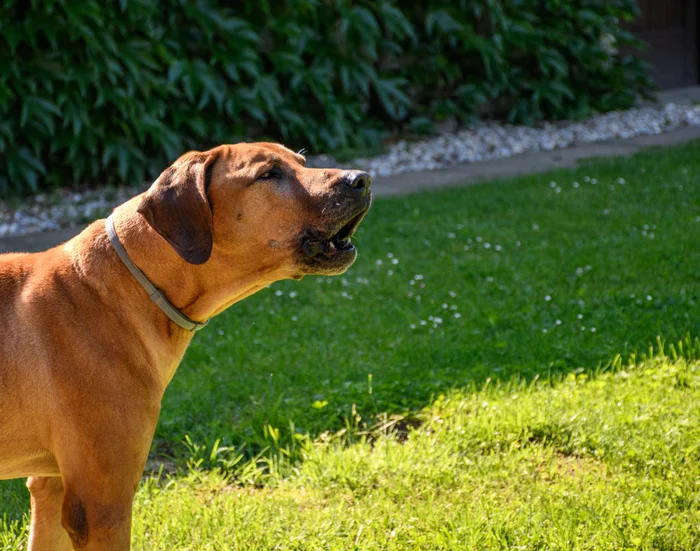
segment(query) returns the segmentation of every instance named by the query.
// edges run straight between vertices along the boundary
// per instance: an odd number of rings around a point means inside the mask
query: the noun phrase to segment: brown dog
[[[116,208],[111,217],[118,241],[114,243],[107,234],[105,220],[96,221],[71,241],[43,253],[0,255],[0,479],[27,477],[32,509],[29,550],[127,550],[130,546],[132,500],[142,474],[159,413],[161,399],[194,333],[171,319],[202,322],[277,280],[313,274],[337,275],[349,268],[357,254],[349,239],[370,206],[369,177],[365,172],[304,168],[304,158],[279,145],[262,143],[218,147],[209,151],[187,153],[162,173],[149,190]],[[127,267],[131,260],[168,299],[151,298]],[[130,259],[123,260],[116,252],[121,243]]]

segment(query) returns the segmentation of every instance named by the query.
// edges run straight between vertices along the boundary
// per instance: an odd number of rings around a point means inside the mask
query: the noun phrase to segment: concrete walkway
[[[0,238],[0,253],[13,252],[36,252],[46,250],[64,242],[81,232],[86,226],[82,225],[80,226],[45,232],[39,232],[22,235]]]
[[[468,185],[480,182],[548,171],[563,168],[573,168],[585,159],[628,156],[650,147],[662,147],[682,144],[700,138],[700,128],[689,127],[658,135],[640,136],[629,139],[594,143],[548,152],[531,153],[503,159],[456,165],[442,170],[410,173],[373,179],[372,187],[376,196],[392,196],[442,188]],[[33,252],[47,249],[66,241],[81,231],[84,226],[49,232],[36,233],[0,239],[0,252]],[[659,95],[659,103],[681,103],[700,102],[700,87],[688,87],[664,92]]]

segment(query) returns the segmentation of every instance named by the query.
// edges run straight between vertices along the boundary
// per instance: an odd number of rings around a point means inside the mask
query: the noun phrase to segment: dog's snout
[[[371,183],[370,175],[366,172],[362,171],[347,171],[343,178],[343,183],[351,189],[363,193],[367,193]]]

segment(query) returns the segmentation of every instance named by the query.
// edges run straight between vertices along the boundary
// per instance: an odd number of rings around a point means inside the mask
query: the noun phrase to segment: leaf
[[[410,101],[408,97],[399,87],[407,83],[402,79],[376,79],[373,84],[379,98],[386,111],[393,119],[397,120],[402,117],[405,111],[405,107],[409,105]]]
[[[35,171],[45,176],[46,176],[46,169],[44,165],[29,149],[25,147],[20,147],[17,153],[18,157],[28,166],[32,168]]]
[[[228,63],[224,68],[225,73],[235,82],[239,82],[241,77],[236,63]]]
[[[444,34],[456,33],[462,30],[463,25],[456,20],[444,9],[440,9],[429,12],[425,20],[425,27],[428,34],[431,35],[437,32]]]
[[[117,166],[117,170],[120,177],[122,181],[126,181],[129,170],[129,165],[130,157],[129,152],[126,147],[122,146],[116,148]]]
[[[170,66],[168,70],[168,74],[167,78],[168,82],[172,84],[177,82],[186,70],[187,66],[185,62],[179,61],[174,61]]]
[[[417,36],[410,21],[399,8],[393,6],[388,2],[383,2],[380,7],[380,11],[382,16],[381,21],[387,28],[390,34],[399,39],[407,37],[414,43],[417,41]]]
[[[581,21],[585,22],[589,24],[599,24],[602,22],[602,18],[598,14],[593,11],[589,9],[580,9],[576,14],[577,18]]]
[[[376,32],[380,31],[378,22],[371,11],[361,6],[356,6],[352,8],[351,15],[351,20],[354,27],[362,29],[362,28]]]

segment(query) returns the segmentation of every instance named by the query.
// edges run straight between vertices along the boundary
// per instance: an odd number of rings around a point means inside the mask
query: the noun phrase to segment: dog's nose
[[[353,190],[363,193],[368,193],[371,182],[370,176],[367,172],[354,170],[355,171],[348,171],[344,174],[343,179],[344,184]]]

